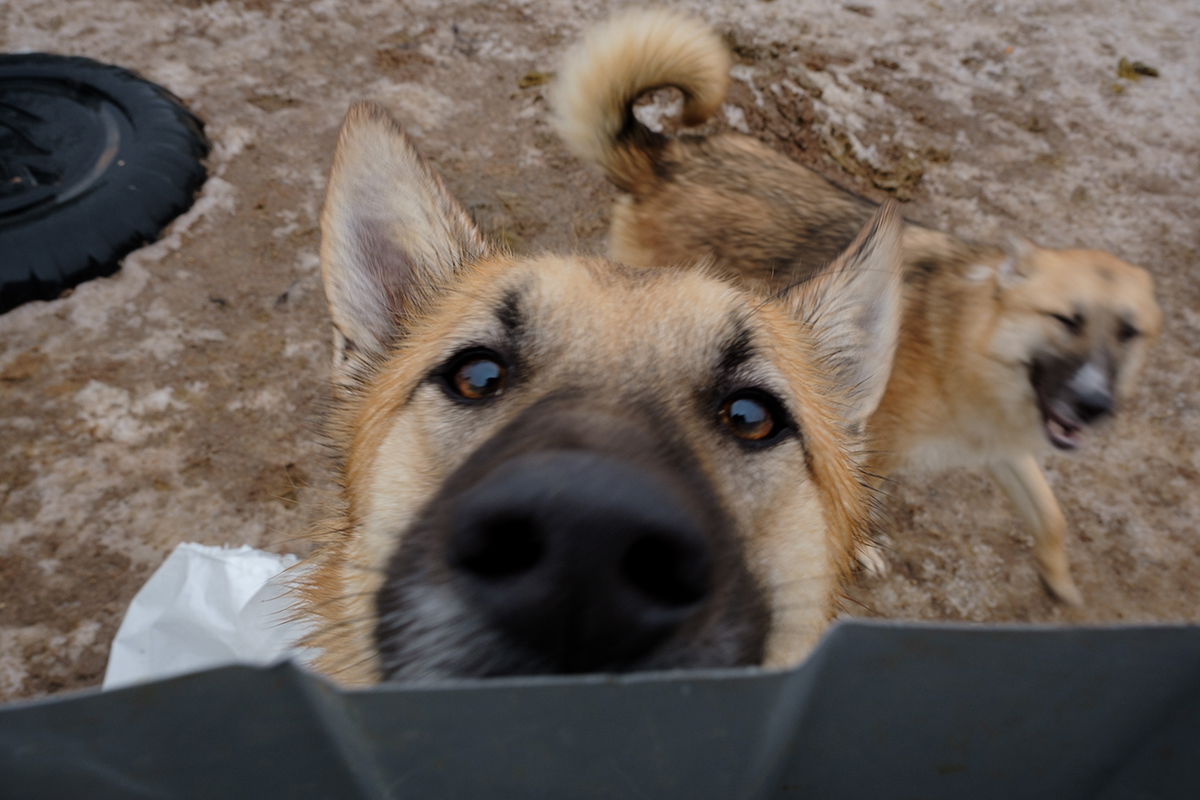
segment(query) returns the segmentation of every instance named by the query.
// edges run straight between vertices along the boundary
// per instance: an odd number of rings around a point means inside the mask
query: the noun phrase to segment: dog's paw
[[[1057,599],[1069,606],[1078,607],[1083,605],[1083,597],[1072,578],[1069,563],[1065,549],[1051,542],[1043,542],[1035,551],[1039,576],[1049,593]]]
[[[1054,597],[1067,605],[1074,607],[1079,607],[1083,605],[1083,596],[1068,572],[1053,574],[1043,569],[1040,573],[1044,585]]]
[[[861,568],[873,577],[884,577],[888,574],[889,568],[882,549],[874,543],[866,542],[859,544],[856,550],[856,559]]]

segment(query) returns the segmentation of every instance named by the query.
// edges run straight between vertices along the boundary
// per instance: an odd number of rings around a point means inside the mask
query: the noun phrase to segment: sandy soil
[[[204,119],[215,146],[201,199],[158,242],[128,257],[121,272],[53,302],[29,304],[0,318],[0,701],[97,684],[124,606],[175,544],[188,541],[304,552],[303,534],[329,489],[319,429],[329,340],[318,266],[318,214],[337,127],[350,101],[375,97],[393,109],[481,224],[519,250],[602,250],[612,188],[568,156],[547,127],[546,86],[538,82],[588,23],[607,14],[600,2],[351,2],[347,0],[0,0],[0,50],[75,53],[129,67],[177,92]],[[727,31],[738,55],[735,88],[720,127],[744,128],[858,192],[906,196],[905,214],[927,224],[985,240],[1018,230],[1049,246],[1100,246],[1153,271],[1166,313],[1166,332],[1135,397],[1078,457],[1047,456],[1048,471],[1071,524],[1069,547],[1087,607],[1076,612],[1052,603],[1038,585],[1027,535],[995,487],[978,473],[903,478],[893,490],[888,579],[867,579],[851,590],[848,613],[927,619],[1081,622],[1200,619],[1200,455],[1200,289],[1192,278],[1200,242],[1200,83],[1200,7],[1191,0],[1004,3],[900,0],[872,5],[780,1],[690,5]],[[1161,77],[1130,80],[1116,75],[1121,57],[1155,66]]]

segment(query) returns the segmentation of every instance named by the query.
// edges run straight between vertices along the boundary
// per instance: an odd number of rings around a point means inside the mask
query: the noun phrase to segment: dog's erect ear
[[[398,123],[379,104],[361,103],[351,107],[340,131],[322,217],[322,273],[335,334],[334,381],[353,380],[359,362],[385,353],[402,330],[405,319],[445,285],[459,267],[487,254],[490,248],[459,204],[452,198],[428,163],[418,154]]]
[[[1038,248],[1032,241],[1013,233],[1008,233],[1005,240],[1005,258],[996,268],[997,277],[1002,287],[1007,287],[1021,283],[1030,276],[1032,269],[1032,262]]]
[[[848,406],[844,415],[851,424],[865,423],[880,403],[891,371],[898,339],[902,312],[902,246],[903,224],[894,202],[890,201],[882,206],[842,254],[815,277],[790,289],[788,298],[798,318],[811,325],[836,379],[848,389]]]

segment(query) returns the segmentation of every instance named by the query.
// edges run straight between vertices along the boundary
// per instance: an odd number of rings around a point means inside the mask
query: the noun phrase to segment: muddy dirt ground
[[[0,701],[96,685],[127,601],[176,544],[190,541],[305,553],[305,531],[330,489],[320,430],[329,341],[318,263],[318,215],[336,131],[349,102],[373,97],[392,108],[483,227],[519,251],[571,248],[601,252],[613,190],[591,169],[570,158],[548,128],[545,77],[580,31],[610,8],[596,2],[353,2],[349,0],[0,0],[0,50],[75,53],[126,66],[173,90],[204,120],[214,145],[208,181],[195,207],[153,244],[127,257],[122,271],[53,302],[29,304],[0,317]],[[715,128],[745,129],[857,192],[902,197],[907,217],[969,237],[995,240],[1011,229],[1048,245],[1101,247],[1152,270],[1165,311],[1166,331],[1135,396],[1078,456],[1047,455],[1045,464],[1072,527],[1068,546],[1087,607],[1073,611],[1049,601],[1036,579],[1029,536],[982,473],[903,477],[892,489],[887,579],[864,579],[850,590],[847,613],[916,619],[1061,622],[1200,619],[1200,361],[1200,285],[1194,277],[1200,240],[1200,6],[1190,0],[831,3],[747,0],[743,3],[689,4],[728,35],[737,55],[734,90]],[[1159,77],[1118,77],[1121,58],[1156,67]]]

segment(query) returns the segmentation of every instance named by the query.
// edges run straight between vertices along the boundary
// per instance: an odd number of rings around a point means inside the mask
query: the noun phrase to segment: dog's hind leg
[[[1082,605],[1082,596],[1071,576],[1064,540],[1066,525],[1065,519],[1049,485],[1034,455],[1027,453],[1015,459],[995,462],[989,466],[991,474],[998,481],[1017,509],[1020,515],[1033,532],[1040,576],[1053,595],[1069,605]]]

